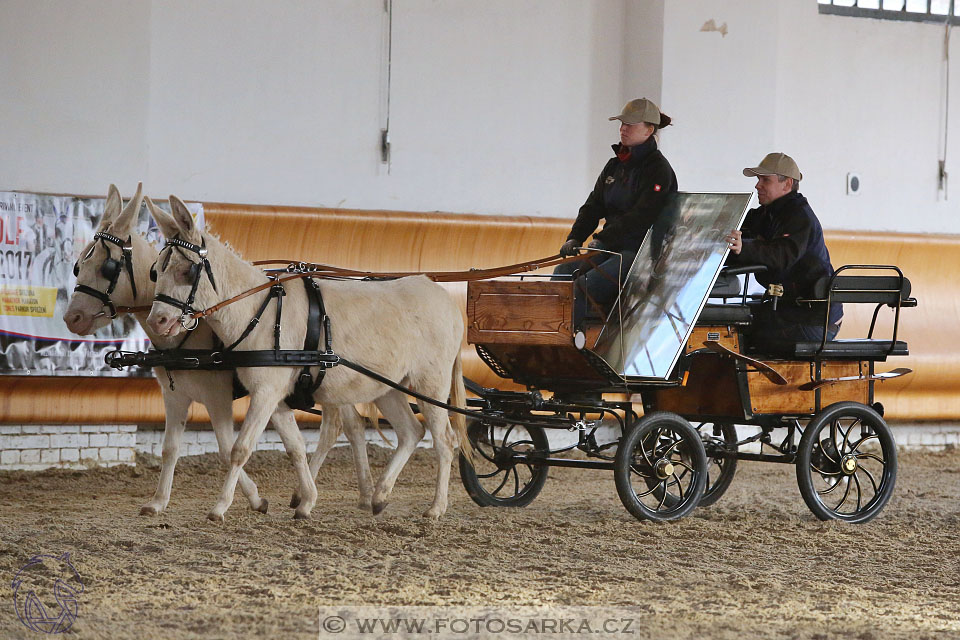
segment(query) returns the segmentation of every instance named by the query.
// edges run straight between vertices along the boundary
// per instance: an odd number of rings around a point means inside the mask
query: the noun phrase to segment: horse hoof
[[[371,507],[373,515],[378,515],[386,508],[387,504],[386,502],[373,502]]]
[[[422,514],[422,517],[433,520],[435,521],[439,519],[442,513],[431,508],[426,511]]]
[[[296,520],[305,520],[310,519],[310,514],[306,513],[303,513],[298,510],[299,511],[295,511],[293,518]]]
[[[146,505],[140,508],[139,516],[155,516],[159,514],[160,510],[154,506]]]
[[[218,523],[223,523],[225,520],[223,514],[216,514],[215,512],[211,512],[207,514],[207,519],[213,522]]]
[[[301,501],[300,497],[296,494],[294,494],[291,498],[289,505],[290,509],[294,509],[299,506],[299,505]]]
[[[266,514],[268,511],[269,504],[267,499],[261,498],[260,505],[254,510],[262,514]]]
[[[372,511],[372,501],[368,499],[366,500],[362,500],[358,502],[358,508],[363,511]]]

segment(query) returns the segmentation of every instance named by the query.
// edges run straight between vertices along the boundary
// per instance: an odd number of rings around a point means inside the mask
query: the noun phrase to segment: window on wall
[[[960,0],[818,0],[820,13],[896,20],[937,22],[942,24],[948,21],[953,24],[960,24]]]

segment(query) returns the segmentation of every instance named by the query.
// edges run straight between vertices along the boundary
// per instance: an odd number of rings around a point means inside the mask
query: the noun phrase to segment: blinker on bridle
[[[170,249],[161,268],[166,270],[173,250],[177,251],[186,259],[192,263],[187,276],[191,281],[191,288],[188,298],[184,301],[159,293],[155,294],[154,300],[180,309],[181,313],[180,323],[183,328],[189,331],[194,330],[199,323],[199,317],[192,318],[194,322],[189,327],[186,323],[186,318],[196,313],[193,304],[202,274],[205,272],[215,292],[217,288],[210,264],[207,258],[207,250],[204,239],[201,239],[201,245],[192,244],[178,237],[175,237],[167,240],[161,252]],[[190,261],[183,249],[197,254],[200,258],[199,262]],[[157,281],[156,261],[150,270],[150,278],[153,282]]]
[[[125,269],[129,276],[134,299],[137,297],[137,288],[133,272],[131,236],[125,242],[120,238],[104,232],[97,232],[94,236],[94,241],[99,240],[107,253],[107,258],[101,266],[99,272],[108,282],[108,289],[104,292],[82,284],[77,284],[74,288],[74,292],[84,293],[98,299],[109,312],[109,317],[113,320],[117,315],[117,309],[110,297],[116,287],[121,273]],[[119,260],[112,258],[108,242],[117,245],[121,250],[121,255]],[[74,264],[73,273],[76,278],[79,274],[79,260]],[[95,247],[92,246],[84,259],[88,258],[92,254]]]

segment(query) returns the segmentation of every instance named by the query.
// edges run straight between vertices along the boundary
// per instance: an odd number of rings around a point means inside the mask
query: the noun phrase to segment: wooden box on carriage
[[[468,283],[467,303],[468,327],[468,342],[475,344],[530,344],[573,345],[572,321],[573,315],[573,283],[569,281],[543,281],[537,280],[515,281],[487,280]]]
[[[476,345],[481,357],[500,375],[521,383],[553,388],[566,386],[602,386],[609,382],[589,363],[589,353],[576,347],[573,321],[574,285],[572,281],[552,281],[537,279],[520,280],[486,280],[468,282],[467,292],[468,342]],[[583,344],[590,346],[595,341],[601,327],[597,325],[588,330]]]

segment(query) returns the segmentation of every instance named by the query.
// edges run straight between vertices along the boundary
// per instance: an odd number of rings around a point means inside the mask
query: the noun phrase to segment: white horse
[[[94,238],[81,252],[77,265],[77,285],[88,290],[75,291],[64,314],[64,320],[69,330],[77,335],[89,335],[110,323],[109,306],[122,307],[143,306],[146,310],[133,314],[156,347],[164,350],[179,345],[181,338],[172,339],[153,332],[145,320],[156,288],[148,275],[156,251],[136,229],[136,218],[142,202],[141,184],[125,209],[116,186],[110,185],[104,211],[96,232],[107,235]],[[234,440],[232,372],[223,371],[169,371],[157,366],[154,371],[161,389],[165,410],[165,427],[160,478],[154,495],[140,510],[141,515],[160,514],[168,504],[182,437],[191,403],[197,402],[206,406],[218,443],[221,461],[227,465]],[[312,479],[339,434],[339,411],[334,407],[324,413],[320,440],[310,462]],[[202,321],[184,343],[183,348],[212,349],[215,337],[207,324]],[[259,496],[256,484],[243,473],[239,479],[241,489],[248,499],[252,509],[266,513],[269,501]],[[370,508],[372,489],[369,467],[364,454],[357,470],[361,480],[361,507]],[[280,421],[281,428],[293,420],[290,410],[283,406],[277,408],[283,415]],[[351,406],[344,414],[344,421],[353,425],[360,420]],[[119,240],[131,249],[128,255],[111,238]],[[299,491],[290,505],[294,508],[299,500]],[[361,424],[360,447],[365,448]],[[355,437],[355,427],[347,433]]]
[[[464,327],[460,311],[443,288],[422,275],[387,281],[319,281],[319,286],[331,325],[333,351],[427,396],[445,401],[449,393],[453,406],[462,407],[466,403],[459,356]],[[146,202],[168,243],[157,259],[157,294],[184,303],[192,296],[197,308],[208,309],[216,304],[269,281],[266,276],[206,231],[198,228],[182,201],[171,195],[172,216]],[[372,509],[375,514],[383,510],[400,472],[424,433],[404,394],[341,365],[330,369],[313,397],[326,407],[373,401],[396,431],[399,445],[374,489]],[[207,517],[221,521],[233,500],[237,479],[263,429],[272,408],[292,391],[299,369],[294,367],[254,367],[237,369],[239,377],[251,394],[250,406],[231,454],[231,465],[221,495]],[[446,410],[421,402],[420,407],[437,456],[437,480],[434,501],[424,516],[437,519],[447,510],[450,469],[458,439],[467,447],[465,420],[455,413],[452,427]],[[216,309],[206,318],[217,335],[228,344],[238,340],[269,294],[267,289]],[[280,349],[302,349],[307,328],[308,302],[304,281],[296,280],[285,283]],[[172,338],[182,332],[183,309],[157,299],[147,320],[155,332]],[[276,301],[270,301],[262,320],[237,346],[238,350],[273,350]]]

